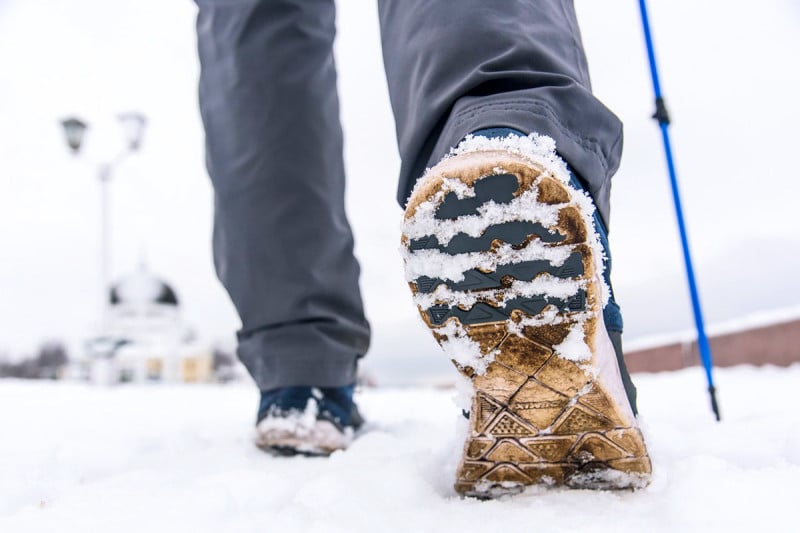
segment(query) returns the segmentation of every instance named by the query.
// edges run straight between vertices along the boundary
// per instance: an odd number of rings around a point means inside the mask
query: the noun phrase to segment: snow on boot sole
[[[323,420],[317,420],[310,424],[302,424],[290,419],[276,418],[264,419],[257,425],[255,443],[258,448],[273,455],[284,456],[302,455],[307,456],[327,456],[336,451],[346,449],[353,440],[353,430],[342,431],[329,421]]]
[[[407,278],[423,320],[462,373],[472,380],[472,398],[468,433],[454,488],[461,494],[486,498],[522,491],[528,485],[564,485],[581,488],[614,489],[643,487],[649,482],[651,465],[640,431],[625,394],[614,350],[603,323],[602,249],[592,222],[594,207],[586,194],[571,187],[565,168],[547,168],[555,155],[542,159],[507,150],[475,149],[447,158],[425,174],[412,193],[405,215],[402,238]]]

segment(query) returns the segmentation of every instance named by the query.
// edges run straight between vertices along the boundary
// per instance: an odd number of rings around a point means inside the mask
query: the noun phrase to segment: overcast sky
[[[79,340],[89,333],[99,311],[98,262],[99,193],[94,169],[121,149],[121,134],[114,117],[121,111],[140,110],[150,118],[142,151],[119,166],[113,185],[113,270],[115,279],[136,268],[140,258],[174,285],[184,305],[185,318],[207,339],[230,339],[239,324],[232,307],[215,278],[210,255],[211,192],[203,164],[202,132],[197,110],[194,5],[187,0],[6,0],[0,4],[0,233],[0,351],[24,352],[48,336]],[[800,80],[800,11],[792,1],[650,0],[664,87],[674,120],[674,145],[704,304],[710,322],[800,303],[800,233],[797,216],[800,178],[797,164]],[[692,324],[658,129],[650,118],[653,104],[636,3],[628,0],[577,1],[595,92],[626,124],[625,156],[613,187],[612,241],[615,287],[625,315],[628,338],[687,328]],[[435,350],[410,303],[397,249],[401,211],[393,199],[399,162],[383,73],[374,1],[339,1],[337,53],[349,180],[347,200],[363,270],[362,287],[375,332],[375,365],[382,368],[415,364]],[[57,120],[75,112],[91,124],[84,154],[76,159],[66,151]]]

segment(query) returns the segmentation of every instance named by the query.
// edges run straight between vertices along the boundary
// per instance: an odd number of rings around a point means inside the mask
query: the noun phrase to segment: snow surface
[[[230,532],[247,531],[439,532],[586,531],[789,531],[797,527],[796,499],[800,465],[800,422],[795,391],[800,384],[800,364],[787,369],[739,367],[717,371],[723,423],[713,423],[705,395],[702,371],[696,368],[672,373],[638,376],[641,412],[654,464],[654,483],[640,492],[603,492],[564,490],[534,491],[502,501],[482,502],[455,496],[451,484],[464,424],[453,401],[454,390],[414,389],[365,390],[358,399],[372,426],[351,448],[328,459],[275,458],[258,451],[251,443],[257,394],[246,386],[128,386],[106,389],[66,383],[0,382],[0,531]]]

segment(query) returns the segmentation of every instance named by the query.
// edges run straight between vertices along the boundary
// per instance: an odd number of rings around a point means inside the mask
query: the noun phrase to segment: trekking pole
[[[689,246],[672,152],[669,131],[670,119],[661,90],[653,43],[647,11],[646,0],[639,0],[642,23],[647,50],[651,76],[655,95],[656,111],[653,117],[658,122],[662,136],[676,215],[679,229],[685,266],[691,298],[695,324],[698,337],[698,346],[702,363],[706,374],[712,410],[718,422],[721,418],[717,401],[712,371],[713,363],[710,346],[706,335],[702,313]]]

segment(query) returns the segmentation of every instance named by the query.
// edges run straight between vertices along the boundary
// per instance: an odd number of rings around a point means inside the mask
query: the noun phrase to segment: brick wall
[[[800,319],[792,321],[709,337],[715,366],[723,367],[744,364],[762,365],[767,364],[786,366],[800,361]],[[700,364],[699,355],[696,341],[676,343],[645,349],[626,351],[625,359],[630,372],[653,372],[675,370]]]

